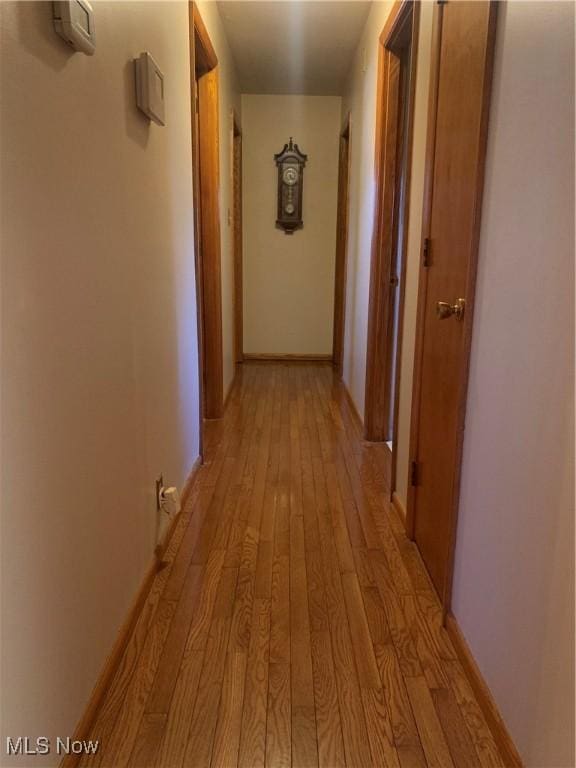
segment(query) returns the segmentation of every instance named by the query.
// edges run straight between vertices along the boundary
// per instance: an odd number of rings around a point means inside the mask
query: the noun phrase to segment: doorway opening
[[[195,217],[195,244],[199,342],[201,419],[221,418],[223,410],[222,310],[220,237],[218,132],[219,128],[218,95],[218,60],[204,24],[195,3],[191,3],[190,24],[191,77],[194,87],[192,102],[193,198]]]
[[[376,177],[375,223],[372,251],[368,322],[365,407],[365,438],[371,441],[386,442],[391,450],[391,485],[393,490],[396,452],[396,426],[398,418],[400,362],[406,267],[406,243],[414,100],[419,9],[419,3],[405,0],[395,5],[380,36],[379,53],[375,173]]]
[[[345,121],[340,135],[338,177],[336,250],[333,337],[333,365],[337,374],[342,376],[343,361],[346,295],[347,251],[348,231],[348,200],[349,178],[350,134],[350,114],[348,114]]]

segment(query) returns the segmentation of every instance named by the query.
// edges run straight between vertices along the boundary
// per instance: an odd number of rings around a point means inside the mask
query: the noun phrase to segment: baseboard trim
[[[89,739],[92,729],[109,688],[113,680],[141,612],[145,604],[158,570],[158,560],[156,555],[146,574],[127,618],[122,626],[112,649],[104,665],[89,699],[85,710],[74,732],[73,740],[81,741]],[[79,764],[82,756],[70,753],[64,756],[60,764],[60,768],[76,768]]]
[[[398,495],[396,491],[392,491],[391,501],[392,505],[396,512],[404,527],[406,523],[406,509],[402,500]]]
[[[165,566],[162,559],[177,527],[177,523],[188,500],[201,465],[201,459],[197,458],[193,465],[183,490],[181,498],[181,511],[171,522],[162,540],[155,550],[153,559],[147,571],[131,608],[126,619],[120,629],[115,642],[95,685],[83,714],[74,732],[73,739],[81,741],[89,739],[94,724],[107,692],[113,680],[143,608],[147,600],[157,573]],[[68,754],[63,757],[59,768],[78,768],[82,755]]]
[[[344,380],[341,379],[342,386],[347,403],[351,411],[354,421],[360,432],[363,437],[364,434],[364,424],[355,403],[347,386]]]
[[[225,414],[232,396],[234,390],[238,379],[238,375],[236,365],[234,375],[234,376],[229,386],[228,391],[225,397],[223,405],[223,415]]]
[[[283,361],[290,362],[321,362],[332,363],[333,358],[331,354],[294,354],[272,353],[244,353],[243,358],[245,362],[255,361],[272,362],[279,362]]]
[[[445,623],[446,629],[472,689],[484,716],[487,724],[504,760],[504,764],[509,768],[523,768],[522,760],[501,716],[490,691],[479,669],[454,615],[448,611]]]

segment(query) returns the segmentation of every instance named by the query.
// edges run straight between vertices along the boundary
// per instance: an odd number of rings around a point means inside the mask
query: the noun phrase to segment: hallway
[[[167,564],[157,575],[90,737],[101,741],[97,755],[83,758],[82,767],[266,766],[461,766],[497,766],[504,765],[440,620],[440,608],[414,546],[404,536],[403,527],[387,500],[381,446],[365,444],[341,385],[328,364],[247,363],[241,369],[223,420],[207,422],[205,458],[167,551]]]
[[[0,1],[0,767],[5,768],[273,768],[315,766],[326,768],[575,768],[575,215],[575,2],[482,0],[193,0],[106,2],[100,0]]]

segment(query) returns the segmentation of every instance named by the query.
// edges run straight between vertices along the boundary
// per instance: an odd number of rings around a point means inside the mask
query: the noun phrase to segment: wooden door
[[[414,538],[446,610],[450,597],[466,394],[485,152],[497,3],[481,2],[448,2],[437,7],[437,67],[433,85],[434,102],[431,110],[432,136],[428,156],[428,203],[426,207],[424,257],[420,285],[416,373],[413,407],[413,486],[410,501]],[[462,300],[463,314],[456,308]]]
[[[335,279],[334,312],[333,343],[333,364],[337,374],[342,375],[345,319],[346,281],[346,259],[348,232],[348,209],[350,117],[349,115],[340,137],[338,183]]]

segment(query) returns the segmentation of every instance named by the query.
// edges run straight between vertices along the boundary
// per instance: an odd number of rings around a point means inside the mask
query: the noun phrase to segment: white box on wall
[[[164,76],[158,65],[149,52],[142,52],[135,61],[137,104],[140,110],[148,117],[159,125],[165,126],[164,92]]]

